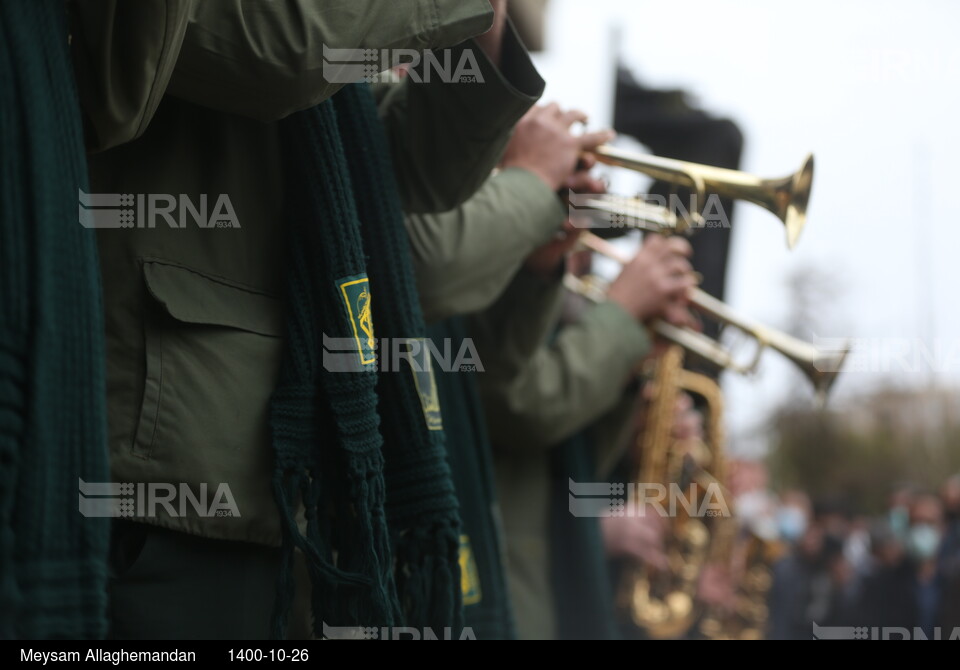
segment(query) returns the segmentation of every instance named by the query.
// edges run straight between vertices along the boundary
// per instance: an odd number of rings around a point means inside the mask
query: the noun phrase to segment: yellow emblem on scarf
[[[464,605],[472,605],[481,602],[482,598],[479,575],[476,562],[468,535],[460,535],[459,564],[461,575],[461,588]]]
[[[421,401],[421,405],[428,430],[435,431],[443,431],[443,424],[438,389],[432,365],[432,357],[421,339],[419,349],[420,354],[411,357],[415,359],[412,366],[415,385]]]
[[[342,280],[339,285],[344,301],[348,317],[351,324],[360,360],[363,365],[376,364],[376,340],[374,334],[373,320],[371,308],[371,298],[368,278],[363,275]]]

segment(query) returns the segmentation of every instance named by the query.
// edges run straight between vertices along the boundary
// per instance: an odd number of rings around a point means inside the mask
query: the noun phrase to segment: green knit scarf
[[[69,55],[64,0],[0,2],[0,638],[96,638],[105,635],[108,519],[83,518],[78,509],[78,480],[108,482],[105,409],[103,322],[95,238],[77,222],[78,190],[86,187],[87,179],[80,116]]]
[[[397,189],[384,131],[368,86],[353,85],[317,107],[291,116],[281,124],[285,155],[285,183],[287,187],[287,343],[279,381],[270,405],[275,463],[274,488],[284,522],[284,557],[273,635],[282,636],[293,595],[292,564],[294,547],[305,553],[311,580],[314,631],[320,636],[323,623],[332,626],[457,628],[462,620],[457,560],[459,523],[456,497],[443,449],[442,431],[430,430],[413,373],[408,363],[379,372],[373,336],[396,339],[422,338],[425,334]],[[326,338],[356,341],[356,366],[346,373],[324,364],[323,349]],[[299,500],[306,509],[306,529],[297,526],[294,514]]]
[[[493,470],[492,451],[477,383],[477,371],[453,369],[436,375],[445,433],[452,446],[447,453],[460,503],[463,526],[460,549],[465,622],[478,640],[512,639],[516,637],[507,585],[503,539]],[[466,330],[463,318],[453,318],[430,326],[427,332],[442,352],[441,344],[449,344],[450,356],[456,356],[465,342]]]
[[[576,517],[569,513],[569,481],[590,481],[594,476],[594,456],[587,433],[580,433],[553,449],[550,458],[550,508],[549,531],[552,588],[554,593],[558,640],[618,640],[620,635],[615,616],[616,611],[613,596],[613,581],[609,573],[599,519],[587,517]]]

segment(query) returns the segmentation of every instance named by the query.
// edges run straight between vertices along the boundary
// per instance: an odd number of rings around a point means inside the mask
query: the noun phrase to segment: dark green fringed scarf
[[[414,376],[407,363],[397,371],[379,372],[372,346],[374,329],[377,338],[422,338],[426,334],[414,282],[399,197],[383,129],[369,88],[354,84],[317,107],[291,116],[282,123],[287,195],[287,340],[280,378],[271,403],[271,425],[276,461],[274,488],[284,522],[284,557],[273,635],[282,636],[293,595],[292,560],[295,546],[305,553],[312,582],[312,604],[315,633],[322,634],[322,626],[408,626],[435,630],[462,625],[457,562],[459,523],[456,497],[444,455],[442,431],[429,431]],[[325,337],[356,341],[357,371],[337,372],[324,368],[322,354]],[[293,513],[300,499],[306,508],[306,530],[297,527]]]
[[[99,638],[105,634],[108,520],[81,517],[78,508],[78,480],[108,482],[105,417],[103,324],[95,237],[78,223],[78,189],[86,188],[87,178],[79,110],[69,56],[64,0],[0,1],[0,638]]]
[[[575,481],[592,481],[595,476],[594,460],[587,431],[575,436],[553,450],[550,456],[551,490],[549,530],[550,534],[551,578],[555,599],[558,638],[564,640],[607,640],[620,638],[610,576],[598,518],[574,517],[569,511],[569,483],[571,479]]]
[[[476,378],[480,372],[454,369],[437,373],[437,385],[445,432],[451,446],[447,454],[459,499],[463,525],[461,540],[461,562],[465,625],[472,629],[477,640],[512,639],[516,637],[506,581],[505,562],[490,443]],[[428,333],[440,352],[447,352],[452,362],[456,359],[464,343],[466,330],[462,319],[456,317],[429,327]]]

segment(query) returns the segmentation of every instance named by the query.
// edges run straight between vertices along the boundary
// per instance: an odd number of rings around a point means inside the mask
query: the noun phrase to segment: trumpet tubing
[[[653,204],[637,198],[627,198],[597,195],[584,196],[571,195],[571,206],[579,212],[586,212],[590,214],[603,214],[609,217],[614,217],[623,227],[655,233],[678,232],[684,230],[684,226],[677,215],[664,206]]]
[[[678,327],[661,320],[656,320],[649,325],[656,334],[720,368],[745,375],[752,373],[752,366],[744,366],[737,362],[732,355],[717,342],[707,336],[692,330]],[[564,285],[566,289],[596,303],[602,303],[606,298],[605,289],[593,281],[568,275],[564,277]]]

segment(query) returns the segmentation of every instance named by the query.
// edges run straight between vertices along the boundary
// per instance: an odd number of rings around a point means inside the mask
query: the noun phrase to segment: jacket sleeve
[[[73,54],[81,105],[84,115],[87,146],[92,151],[100,151],[134,140],[143,133],[156,111],[170,81],[187,28],[191,6],[195,0],[139,0],[135,2],[124,2],[120,0],[78,0],[72,6],[71,27]]]
[[[508,21],[500,66],[494,66],[472,40],[451,48],[449,58],[453,74],[459,72],[466,77],[449,82],[433,73],[412,71],[401,84],[380,86],[377,91],[405,209],[409,213],[447,212],[462,204],[480,188],[500,160],[517,122],[541,98],[545,85],[512,26]]]
[[[345,84],[361,80],[362,76],[339,82],[350,71],[337,63],[367,60],[362,50],[407,49],[437,49],[449,47],[488,30],[494,17],[488,0],[283,0],[261,1],[239,0],[195,1],[169,92],[194,104],[270,122],[321,103]],[[329,50],[355,50],[356,54],[333,54]]]
[[[471,334],[486,373],[478,377],[493,444],[506,449],[547,449],[563,441],[618,407],[628,384],[633,378],[636,364],[649,353],[651,345],[649,333],[617,305],[608,303],[592,306],[576,321],[562,327],[551,342],[544,333],[544,321],[530,302],[509,302],[471,320]],[[508,291],[501,303],[524,296]],[[512,328],[505,324],[519,324]]]
[[[536,176],[526,170],[511,168],[490,178],[473,197],[460,207],[448,213],[408,215],[406,222],[412,249],[420,297],[427,322],[434,322],[455,316],[477,313],[489,307],[505,290],[525,259],[533,250],[549,241],[563,223],[565,212],[556,195]]]
[[[136,0],[77,0],[73,5],[72,29],[75,65],[90,151],[101,151],[136,139],[144,132],[166,92],[192,103],[269,122],[310,107],[333,95],[344,84],[327,81],[324,71],[324,48],[343,49],[442,48],[457,44],[490,28],[493,16],[488,0],[352,0],[348,2],[325,0]]]

